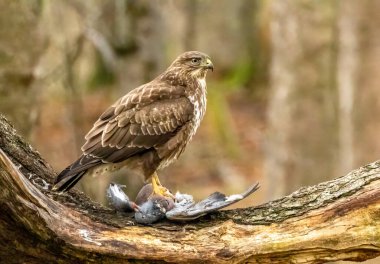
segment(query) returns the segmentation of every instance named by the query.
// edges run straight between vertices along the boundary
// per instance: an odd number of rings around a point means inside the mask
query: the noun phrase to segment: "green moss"
[[[246,85],[252,77],[254,73],[254,69],[253,64],[248,61],[244,60],[245,61],[240,62],[237,66],[233,68],[226,74],[224,78],[221,82],[226,86],[228,90],[233,91],[238,89],[242,86]]]
[[[216,140],[219,145],[223,146],[223,148],[230,157],[238,157],[240,152],[239,145],[237,141],[237,137],[233,129],[233,125],[231,121],[232,120],[229,107],[226,98],[226,93],[218,87],[214,87],[212,83],[208,89],[208,110],[209,120],[212,124]]]
[[[96,90],[103,86],[108,85],[115,83],[115,75],[112,71],[108,69],[104,63],[104,62],[99,54],[97,54],[96,57],[96,62],[95,66],[94,71],[89,80],[89,90]]]

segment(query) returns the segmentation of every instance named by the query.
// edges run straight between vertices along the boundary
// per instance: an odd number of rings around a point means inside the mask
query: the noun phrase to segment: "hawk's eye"
[[[199,64],[201,60],[200,58],[192,58],[191,61],[192,64],[195,65]]]

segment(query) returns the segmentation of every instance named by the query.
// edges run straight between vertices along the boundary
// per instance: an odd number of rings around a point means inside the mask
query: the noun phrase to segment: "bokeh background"
[[[240,1],[218,0],[95,0],[91,1],[71,0],[26,0],[12,1],[0,0],[0,110],[48,161],[59,172],[79,156],[84,136],[101,113],[118,98],[137,86],[150,80],[163,71],[181,53],[188,50],[199,50],[211,55],[216,70],[208,75],[208,109],[204,120],[193,141],[178,161],[160,173],[161,181],[171,189],[193,194],[198,200],[217,190],[229,193],[241,191],[258,180],[263,188],[246,204],[260,203],[292,192],[301,186],[310,185],[337,177],[380,158],[380,18],[380,0],[315,1],[297,0]],[[122,171],[114,176],[84,179],[77,186],[96,200],[105,203],[105,190],[111,180],[126,184],[128,192],[133,195],[144,183],[137,177],[126,177],[130,172]]]

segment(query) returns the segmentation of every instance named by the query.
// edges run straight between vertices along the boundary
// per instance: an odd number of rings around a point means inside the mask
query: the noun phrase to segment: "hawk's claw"
[[[157,173],[154,173],[152,176],[151,181],[151,185],[153,190],[151,196],[152,196],[156,195],[166,197],[175,200],[175,197],[168,189],[161,185]]]
[[[157,186],[157,189],[154,189],[151,195],[152,196],[156,195],[165,197],[175,200],[175,196],[166,188],[162,186]]]

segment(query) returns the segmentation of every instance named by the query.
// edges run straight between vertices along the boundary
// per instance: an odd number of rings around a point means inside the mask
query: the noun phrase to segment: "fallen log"
[[[362,261],[380,256],[380,162],[375,162],[360,168],[342,177],[310,187],[305,187],[283,198],[254,207],[216,212],[187,223],[166,221],[148,226],[139,225],[134,220],[132,215],[118,213],[93,202],[82,193],[75,190],[59,195],[49,190],[49,186],[55,176],[55,172],[37,152],[19,136],[6,119],[0,115],[0,263],[213,263],[321,263],[338,260]]]

